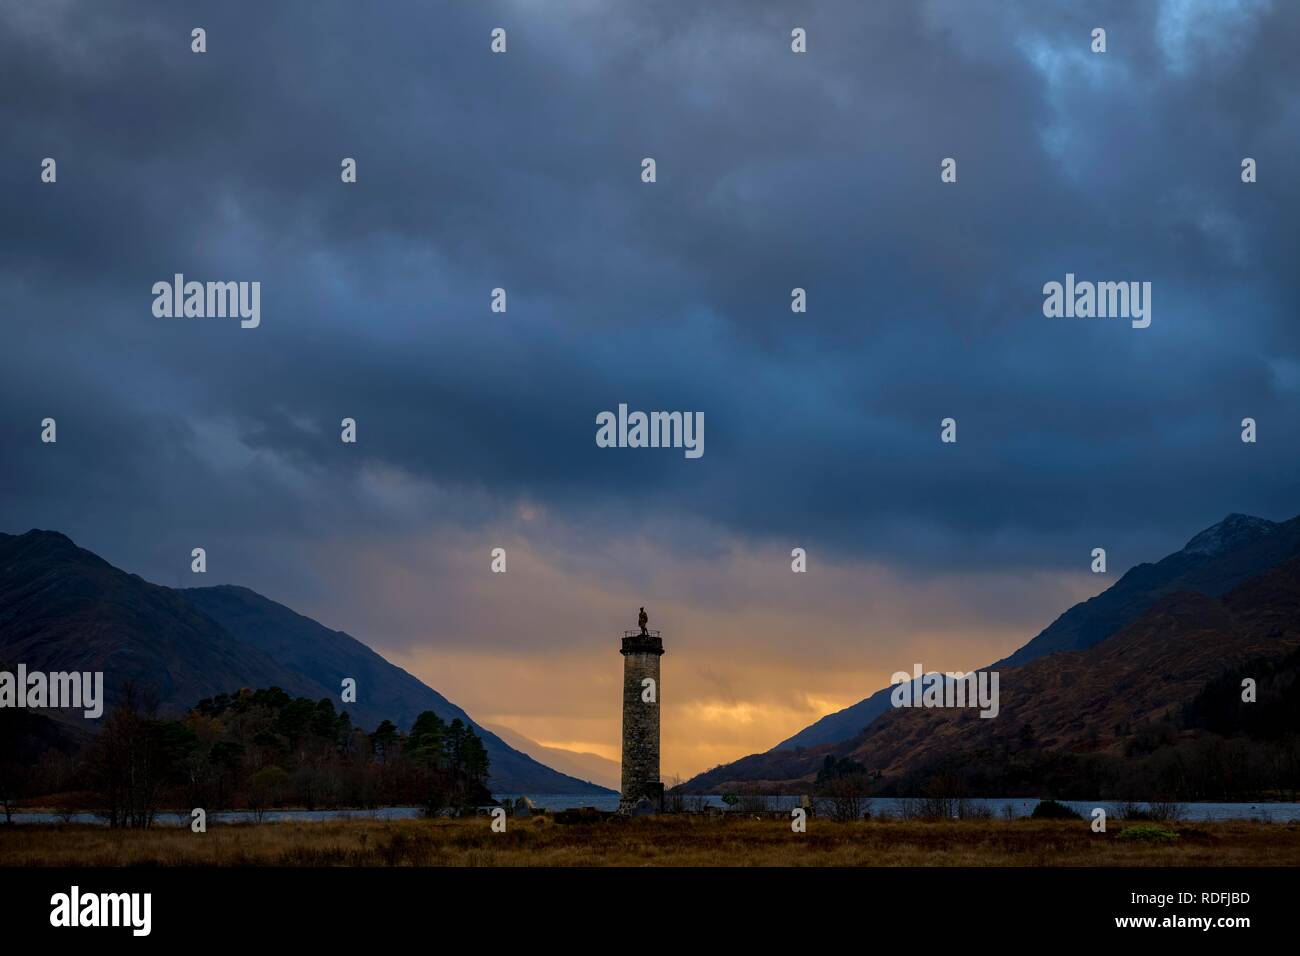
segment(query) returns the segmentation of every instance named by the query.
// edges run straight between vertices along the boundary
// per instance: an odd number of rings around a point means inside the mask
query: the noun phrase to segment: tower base
[[[664,785],[659,783],[645,785],[643,794],[636,798],[620,797],[618,813],[628,815],[646,815],[663,812],[665,803],[664,792]]]

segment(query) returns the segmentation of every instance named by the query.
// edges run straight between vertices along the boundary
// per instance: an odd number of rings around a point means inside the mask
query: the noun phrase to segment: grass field
[[[92,826],[0,826],[0,866],[490,866],[1300,866],[1300,825],[1242,821],[1166,825],[1110,823],[1107,834],[1092,834],[1087,822],[1006,820],[945,822],[885,821],[843,824],[811,819],[806,833],[794,834],[786,821],[692,817],[661,817],[562,826],[549,819],[511,820],[505,833],[492,833],[487,818],[419,821],[348,821],[215,826],[202,835],[178,827],[129,832]]]

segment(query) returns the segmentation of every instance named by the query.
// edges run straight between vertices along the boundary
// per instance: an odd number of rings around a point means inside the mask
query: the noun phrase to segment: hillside
[[[203,698],[239,689],[278,686],[294,696],[337,699],[344,676],[358,680],[359,704],[344,707],[358,726],[372,728],[385,718],[407,728],[421,710],[432,710],[445,720],[473,722],[461,708],[349,635],[331,630],[243,587],[171,589],[119,570],[57,532],[33,531],[20,535],[0,535],[0,660],[25,663],[32,670],[103,671],[109,707],[118,698],[123,682],[130,681],[155,695],[162,715],[178,716]],[[475,723],[491,760],[491,785],[498,790],[561,793],[598,793],[605,789],[557,772],[513,748]],[[58,713],[59,718],[82,723],[81,719]]]
[[[148,687],[157,697],[161,712],[177,716],[204,696],[241,687],[278,686],[295,695],[317,698],[331,694],[323,686],[292,671],[256,648],[235,640],[219,625],[176,590],[151,584],[116,568],[57,532],[33,531],[18,536],[0,535],[0,659],[26,663],[29,669],[104,671],[106,695],[110,704],[117,698],[123,681],[130,679]]]
[[[693,790],[716,792],[759,782],[808,783],[828,756],[847,757],[890,780],[945,757],[971,752],[1006,752],[1030,746],[1037,751],[1119,753],[1132,728],[1173,718],[1222,672],[1250,661],[1278,659],[1300,646],[1300,558],[1243,582],[1221,598],[1184,590],[1164,597],[1116,634],[1087,649],[1060,651],[1019,666],[999,666],[1001,710],[995,719],[980,719],[972,709],[889,709],[856,737],[841,743],[753,756],[697,777],[687,785]]]
[[[458,718],[473,725],[486,746],[492,763],[492,786],[498,790],[562,793],[602,792],[603,788],[558,772],[502,740],[498,735],[474,721],[465,711],[404,670],[392,664],[350,635],[326,627],[244,587],[219,586],[180,591],[238,640],[268,654],[299,675],[333,689],[323,696],[337,696],[340,682],[344,676],[357,679],[358,703],[345,706],[359,723],[372,727],[385,717],[401,727],[409,727],[419,713],[431,709],[446,722]]]
[[[1058,651],[1088,648],[1114,634],[1162,598],[1179,591],[1194,591],[1213,596],[1221,595],[1252,576],[1300,555],[1300,517],[1279,523],[1233,513],[1219,523],[1195,535],[1184,548],[1155,563],[1138,564],[1102,593],[1069,609],[1024,646],[989,667],[1017,666]],[[889,708],[889,688],[881,689],[858,703],[823,718],[771,749],[784,750],[834,743],[852,738]]]

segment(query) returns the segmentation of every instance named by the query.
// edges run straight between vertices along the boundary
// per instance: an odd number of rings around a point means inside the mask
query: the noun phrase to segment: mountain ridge
[[[1215,596],[1225,593],[1254,575],[1300,554],[1300,516],[1278,522],[1234,512],[1215,524],[1193,535],[1182,548],[1156,562],[1136,564],[1102,593],[1072,606],[1016,651],[981,670],[1018,666],[1060,651],[1086,649],[1116,633],[1166,595],[1185,589]],[[687,783],[692,787],[697,779],[732,766],[741,771],[766,754],[839,743],[853,738],[890,709],[890,687],[885,687],[849,707],[822,718],[761,754],[752,754],[697,776]]]
[[[984,720],[966,708],[892,708],[848,741],[753,755],[701,774],[684,785],[690,792],[715,792],[742,787],[808,790],[826,757],[847,758],[896,783],[915,779],[921,768],[975,753],[992,768],[1001,754],[1014,753],[1027,736],[1037,752],[1104,753],[1120,756],[1134,729],[1173,719],[1206,685],[1233,666],[1262,659],[1276,659],[1300,647],[1300,560],[1300,556],[1241,583],[1226,595],[1215,597],[1192,590],[1166,595],[1119,632],[1084,650],[1063,650],[1001,671],[1001,708],[997,719]]]
[[[351,636],[328,628],[247,588],[229,585],[184,589],[168,588],[117,568],[60,532],[35,529],[20,535],[0,534],[0,659],[26,663],[30,669],[104,671],[105,693],[110,707],[128,678],[156,695],[161,713],[177,717],[204,698],[245,688],[278,686],[294,696],[337,699],[342,678],[357,679],[361,704],[342,705],[359,725],[372,727],[384,718],[407,728],[421,710],[431,710],[447,721],[458,718],[476,728],[492,760],[490,784],[500,790],[557,793],[605,793],[608,789],[563,774],[518,751],[471,719],[463,709]]]

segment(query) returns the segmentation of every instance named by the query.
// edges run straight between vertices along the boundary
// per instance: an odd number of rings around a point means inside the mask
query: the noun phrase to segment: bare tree
[[[117,704],[105,719],[91,756],[91,767],[104,805],[103,814],[112,827],[151,827],[157,814],[165,778],[165,760],[162,751],[159,722],[155,718],[157,700],[127,682]]]
[[[683,781],[679,775],[673,775],[664,796],[664,811],[670,813],[684,813],[686,808],[686,795],[679,789]]]
[[[840,822],[853,822],[862,820],[869,812],[871,801],[868,795],[871,783],[870,778],[864,775],[855,774],[835,776],[818,784],[815,806],[831,819]]]
[[[25,712],[12,708],[0,708],[0,807],[3,811],[6,825],[12,823],[12,813],[15,805],[22,795],[29,771],[22,765],[20,746],[23,735],[23,725],[27,718]],[[0,670],[6,666],[0,661]]]
[[[762,788],[756,784],[748,784],[738,788],[737,794],[738,800],[736,805],[738,810],[745,812],[766,812],[773,809],[771,798],[762,792]]]

